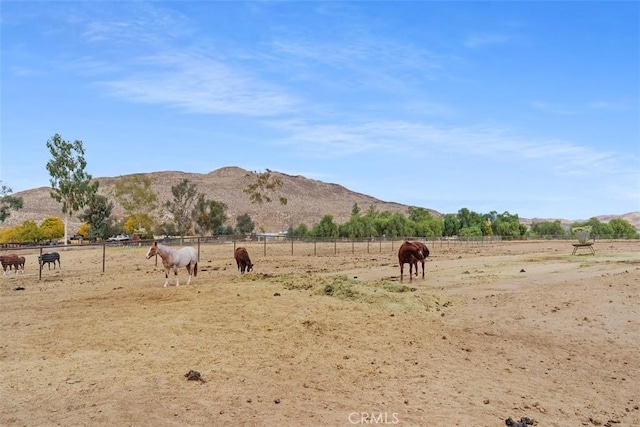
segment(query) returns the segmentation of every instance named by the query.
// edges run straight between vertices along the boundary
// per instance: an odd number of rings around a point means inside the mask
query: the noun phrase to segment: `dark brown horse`
[[[6,255],[0,256],[0,262],[2,266],[3,270],[3,275],[11,273],[12,266],[16,274],[20,271],[24,272],[25,258],[16,254],[10,254]]]
[[[238,247],[235,251],[235,261],[236,259],[238,269],[242,274],[246,272],[251,272],[253,268],[253,265],[251,261],[247,250],[243,247]]]

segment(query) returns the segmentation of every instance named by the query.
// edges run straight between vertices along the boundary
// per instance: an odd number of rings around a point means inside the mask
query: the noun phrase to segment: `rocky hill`
[[[237,215],[248,213],[256,224],[256,230],[263,232],[279,232],[303,223],[311,227],[326,214],[332,214],[336,223],[343,223],[350,218],[353,205],[356,202],[363,213],[373,204],[380,211],[400,212],[407,215],[409,206],[392,202],[383,201],[367,195],[351,191],[341,185],[328,183],[299,176],[293,176],[273,171],[273,175],[281,179],[283,184],[272,197],[273,201],[262,205],[252,204],[243,190],[253,181],[248,171],[238,167],[224,167],[206,174],[190,173],[174,171],[157,172],[144,174],[153,180],[152,189],[158,194],[162,204],[172,199],[171,187],[186,179],[195,184],[199,192],[205,194],[206,198],[227,204],[228,225],[235,226]],[[2,226],[9,226],[20,224],[29,218],[39,224],[47,216],[61,216],[61,205],[50,197],[50,187],[41,187],[12,194],[23,198],[24,206],[20,211],[13,212]],[[640,229],[640,212],[633,212],[622,215],[603,215],[598,217],[599,221],[606,222],[615,217],[621,217]],[[95,178],[100,184],[99,194],[109,195],[118,177]],[[114,216],[120,220],[125,213],[114,198],[110,197],[114,204]],[[529,219],[521,218],[521,222],[528,226],[535,222],[556,220],[549,218],[543,219],[539,218]],[[70,233],[74,233],[81,224],[80,219],[74,218],[70,225]],[[287,205],[282,205],[277,201],[280,194],[288,199]],[[575,221],[561,218],[562,225],[568,226]],[[438,211],[430,210],[436,216],[441,215]]]
[[[256,231],[277,232],[286,230],[291,226],[295,227],[302,223],[312,226],[326,214],[332,214],[336,223],[342,223],[350,218],[353,205],[356,202],[363,213],[373,204],[380,211],[400,212],[406,215],[408,206],[397,203],[382,201],[364,194],[351,191],[340,185],[309,179],[302,176],[294,176],[272,171],[272,175],[281,179],[283,184],[273,195],[271,202],[260,205],[251,203],[247,194],[242,191],[255,180],[248,176],[249,171],[236,167],[226,167],[204,174],[170,171],[143,174],[153,179],[152,190],[158,194],[161,204],[173,199],[171,188],[185,179],[196,185],[198,192],[205,194],[206,198],[227,204],[228,225],[235,226],[237,216],[247,213],[256,224]],[[50,197],[50,187],[41,187],[12,194],[23,198],[23,209],[13,212],[2,226],[20,224],[28,218],[38,223],[48,216],[61,216],[61,205]],[[100,183],[99,194],[109,195],[118,177],[95,178]],[[114,205],[113,215],[119,220],[125,214],[114,198],[110,197]],[[70,224],[70,233],[74,233],[82,222],[75,218]],[[281,195],[287,199],[287,205],[281,205],[277,199]],[[435,215],[439,215],[436,211],[431,211]]]

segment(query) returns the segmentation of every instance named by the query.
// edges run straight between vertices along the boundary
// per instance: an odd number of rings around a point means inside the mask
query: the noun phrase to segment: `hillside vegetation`
[[[276,192],[287,199],[287,205],[281,205],[276,198],[271,203],[252,204],[247,194],[242,191],[252,182],[252,177],[248,176],[249,171],[238,167],[224,167],[206,174],[169,171],[141,174],[152,179],[152,190],[158,194],[161,204],[172,199],[171,187],[186,179],[195,184],[199,192],[204,194],[209,199],[227,204],[228,225],[234,226],[238,215],[249,214],[256,224],[256,230],[262,232],[279,232],[303,223],[311,227],[327,214],[331,214],[337,224],[346,222],[350,217],[355,202],[364,213],[372,204],[380,211],[398,212],[406,215],[410,206],[398,203],[380,200],[364,194],[352,191],[340,185],[311,179],[301,176],[293,176],[274,171],[273,175],[281,180],[283,184]],[[50,195],[50,187],[41,187],[13,194],[23,198],[24,204],[23,209],[12,213],[2,226],[11,226],[21,224],[26,220],[32,220],[39,224],[44,218],[51,216],[61,216],[60,205]],[[632,212],[620,216],[604,215],[597,217],[600,221],[605,222],[617,217],[625,219],[640,230],[640,212]],[[100,184],[99,194],[108,195],[119,177],[101,177],[96,179]],[[520,222],[530,227],[533,222],[546,221],[553,221],[560,218],[520,218]],[[113,197],[109,197],[114,205],[114,217],[118,220],[122,219],[124,213],[122,208]],[[70,229],[74,232],[82,223],[76,216],[70,223]],[[562,225],[566,227],[577,219],[560,219]],[[440,212],[427,208],[435,216],[441,216]]]

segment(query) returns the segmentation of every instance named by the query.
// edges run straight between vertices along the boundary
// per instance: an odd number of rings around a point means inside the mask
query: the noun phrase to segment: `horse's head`
[[[146,255],[147,260],[148,259],[154,256],[158,253],[157,250],[157,242],[154,242],[152,246],[149,249]]]

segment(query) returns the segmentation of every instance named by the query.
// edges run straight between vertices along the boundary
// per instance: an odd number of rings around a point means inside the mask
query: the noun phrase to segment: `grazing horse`
[[[53,252],[49,253],[44,253],[40,256],[38,258],[40,269],[43,269],[44,264],[47,263],[49,271],[51,268],[51,264],[52,262],[55,270],[56,266],[56,260],[58,264],[58,267],[60,267],[60,256],[58,252]]]
[[[24,271],[25,258],[14,254],[9,254],[7,255],[0,256],[0,262],[2,266],[3,270],[3,275],[10,274],[12,266],[14,268],[16,275],[19,271],[19,267],[21,267],[23,273]]]
[[[410,281],[412,281],[412,269],[415,264],[417,271],[417,262],[422,262],[424,267],[424,258],[423,251],[422,247],[413,242],[408,241],[404,241],[400,247],[398,252],[398,256],[400,267],[400,271],[401,275],[400,280],[402,283],[403,279],[403,268],[405,263],[409,264],[410,269],[409,273]],[[423,272],[424,275],[424,269]]]
[[[169,271],[173,269],[176,280],[176,287],[179,286],[178,271],[178,267],[186,267],[189,274],[187,285],[190,284],[192,276],[197,276],[197,272],[198,254],[196,249],[192,247],[183,247],[177,250],[171,248],[162,244],[154,242],[147,252],[146,257],[148,259],[156,255],[160,255],[165,271],[165,280],[164,287],[168,286],[168,279]]]
[[[246,272],[252,272],[253,266],[246,248],[242,247],[238,247],[235,251],[235,261],[236,259],[238,269],[242,274]]]
[[[426,258],[429,256],[430,252],[428,248],[425,243],[418,241],[412,241],[412,243],[413,243],[419,247],[424,258],[425,259],[421,262],[422,264],[422,278],[424,278],[425,274],[425,266]],[[416,278],[418,275],[418,270],[417,259],[414,265]]]

